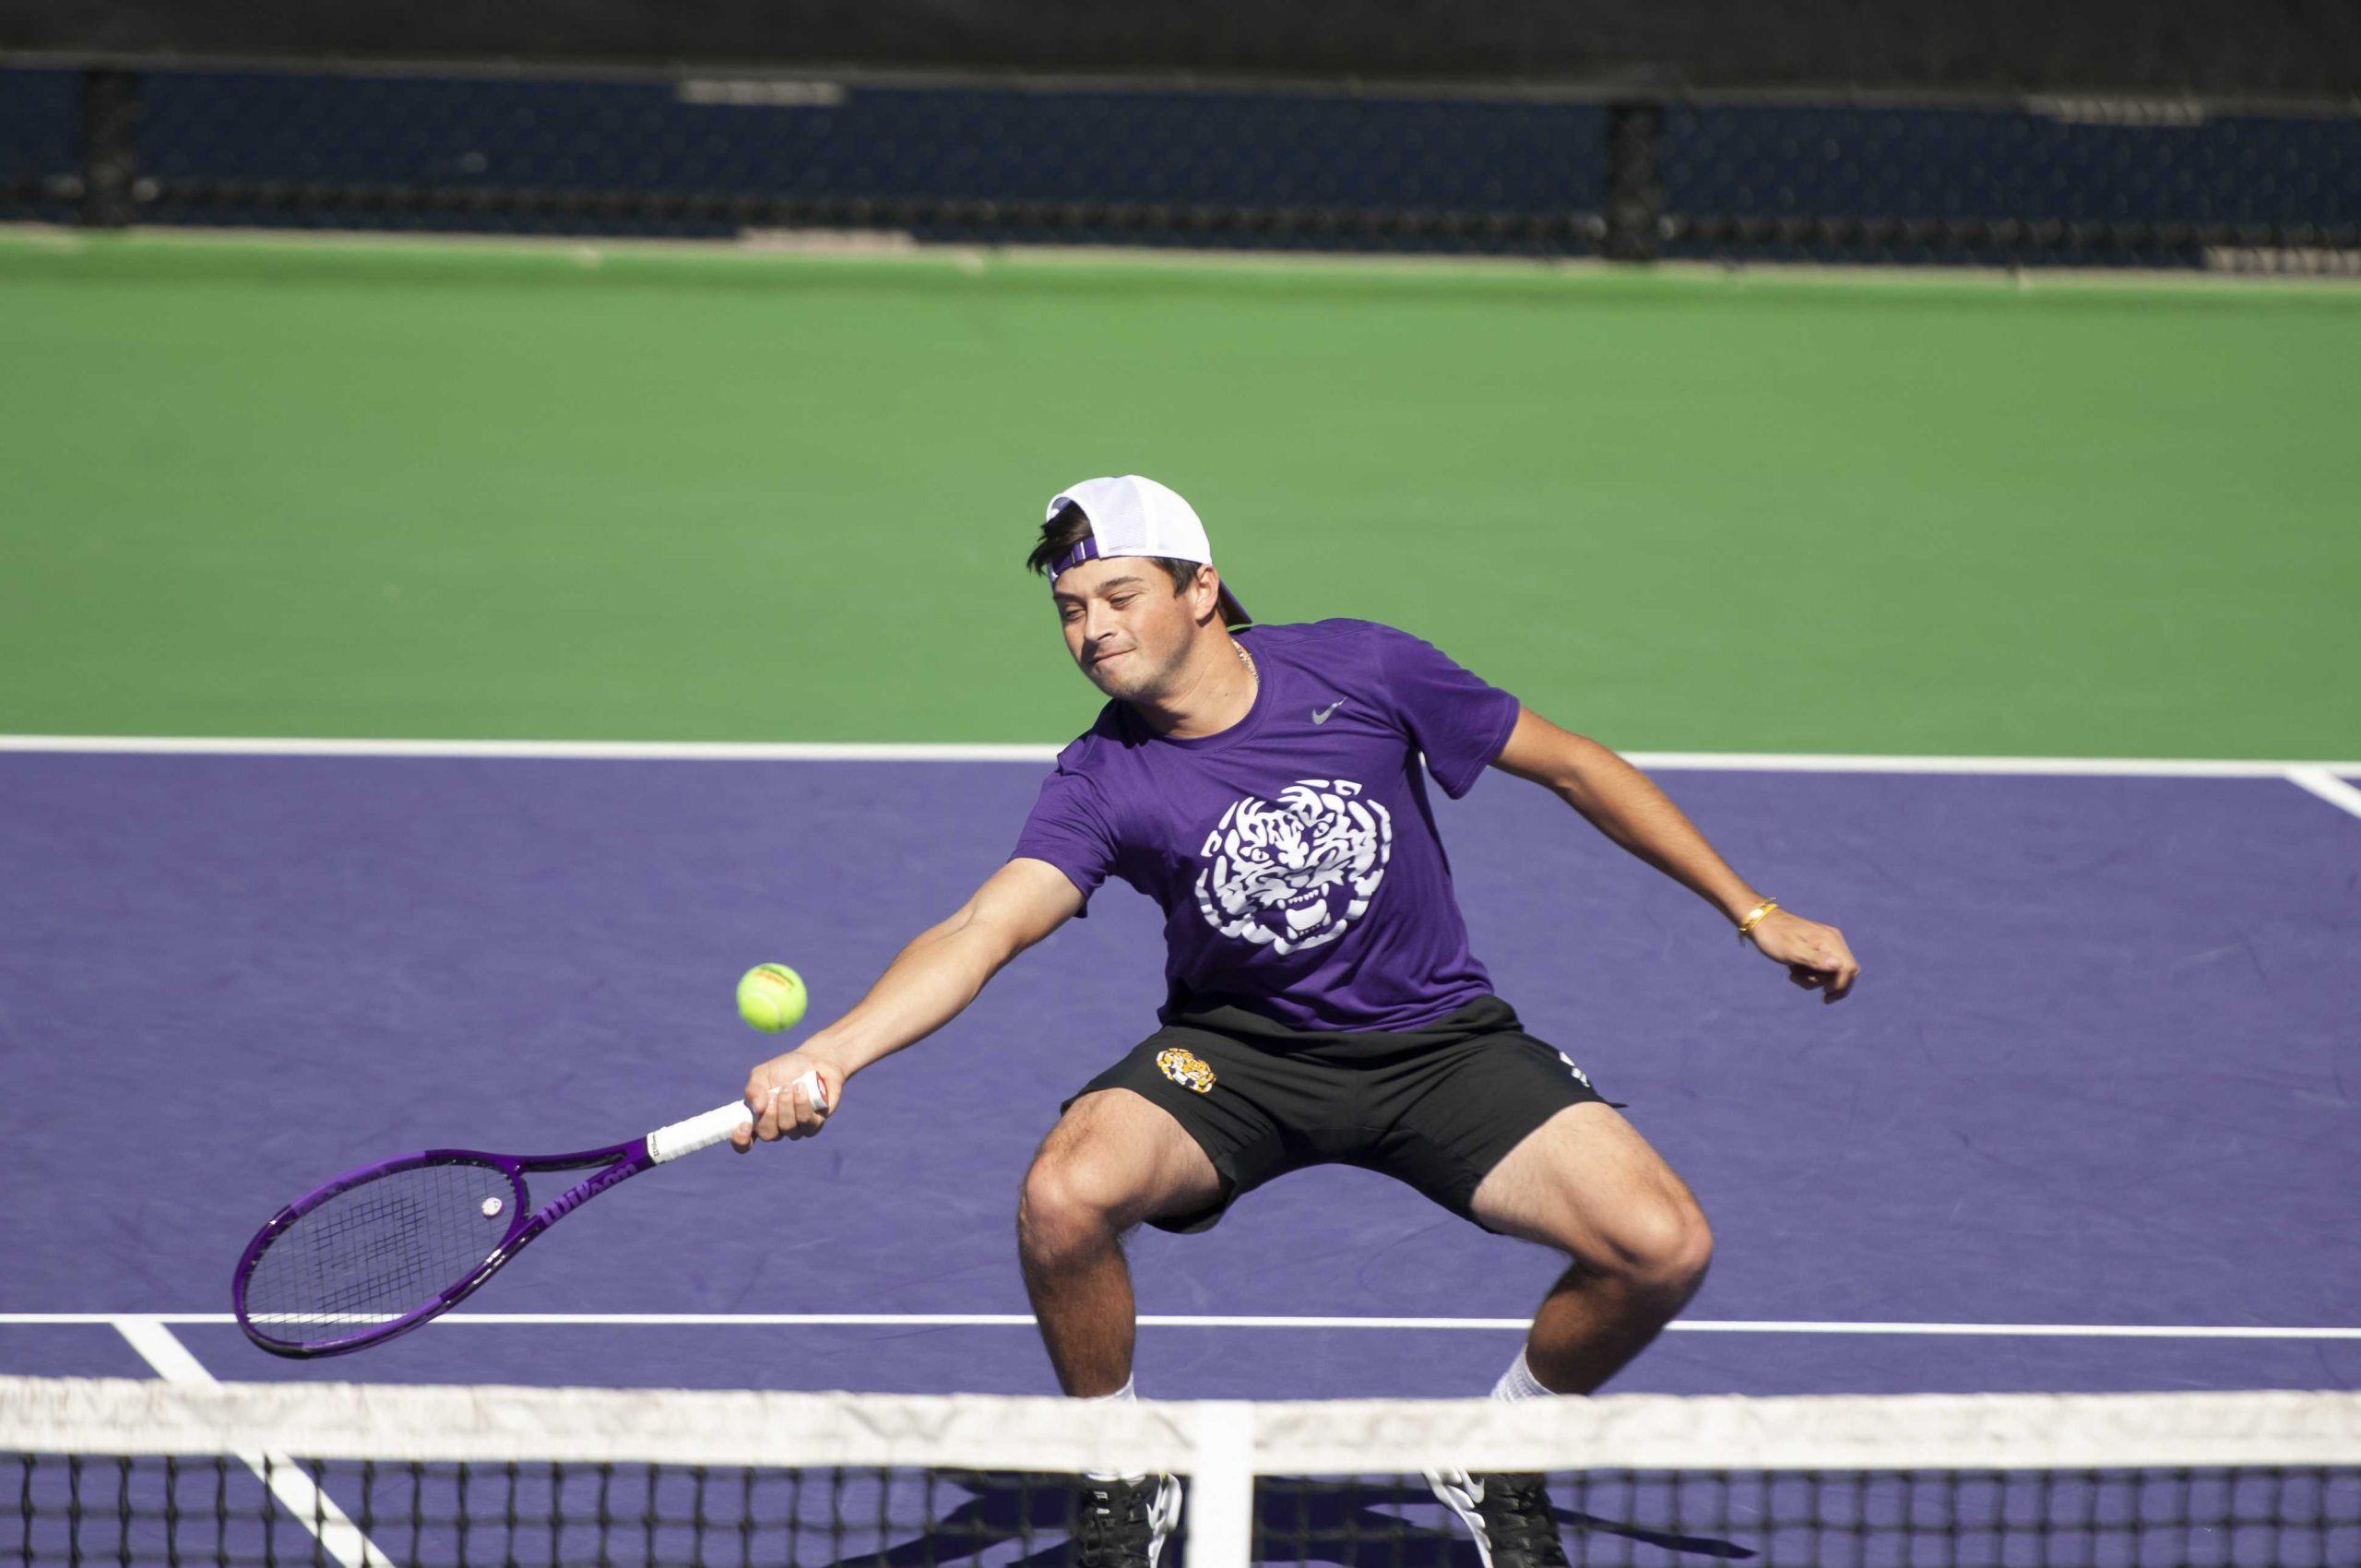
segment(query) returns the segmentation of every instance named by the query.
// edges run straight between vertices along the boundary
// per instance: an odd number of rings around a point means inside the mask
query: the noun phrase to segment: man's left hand
[[[1833,1004],[1848,994],[1859,972],[1859,966],[1838,929],[1812,921],[1781,909],[1774,909],[1755,925],[1750,939],[1764,956],[1787,967],[1791,982],[1803,989],[1821,991],[1823,1002]]]

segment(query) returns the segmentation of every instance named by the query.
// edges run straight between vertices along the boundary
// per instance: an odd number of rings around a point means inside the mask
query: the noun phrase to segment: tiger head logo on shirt
[[[1232,802],[1203,844],[1204,865],[1194,885],[1198,905],[1206,921],[1223,935],[1287,955],[1334,942],[1364,912],[1383,877],[1391,849],[1392,830],[1389,813],[1351,780],[1305,779],[1280,790],[1275,801],[1250,796]]]

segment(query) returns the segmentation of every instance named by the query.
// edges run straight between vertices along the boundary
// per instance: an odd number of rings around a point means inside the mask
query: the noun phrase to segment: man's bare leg
[[[1136,1306],[1120,1238],[1146,1218],[1208,1207],[1219,1198],[1220,1180],[1204,1151],[1170,1114],[1130,1089],[1097,1090],[1075,1101],[1045,1140],[1024,1181],[1018,1213],[1019,1256],[1037,1321],[1060,1385],[1068,1396],[1089,1396],[1115,1394],[1131,1379]]]
[[[1597,1388],[1644,1348],[1693,1296],[1711,1257],[1711,1232],[1692,1194],[1615,1109],[1595,1101],[1564,1109],[1516,1146],[1477,1188],[1471,1206],[1486,1226],[1568,1253],[1572,1263],[1540,1303],[1526,1343],[1525,1364],[1536,1380],[1550,1391],[1580,1395]]]

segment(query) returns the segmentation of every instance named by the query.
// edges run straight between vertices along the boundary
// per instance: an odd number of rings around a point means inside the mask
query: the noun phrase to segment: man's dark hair
[[[1049,577],[1063,556],[1090,535],[1090,521],[1080,507],[1070,505],[1062,508],[1042,526],[1039,540],[1026,560],[1027,571]],[[1173,580],[1176,596],[1194,583],[1199,564],[1172,558],[1156,557],[1157,562]]]

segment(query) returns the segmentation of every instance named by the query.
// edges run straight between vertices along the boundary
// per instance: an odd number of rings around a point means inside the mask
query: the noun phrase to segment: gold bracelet
[[[1755,926],[1770,913],[1780,907],[1774,898],[1765,898],[1747,914],[1739,923],[1737,929],[1738,939],[1743,943],[1749,940]]]

